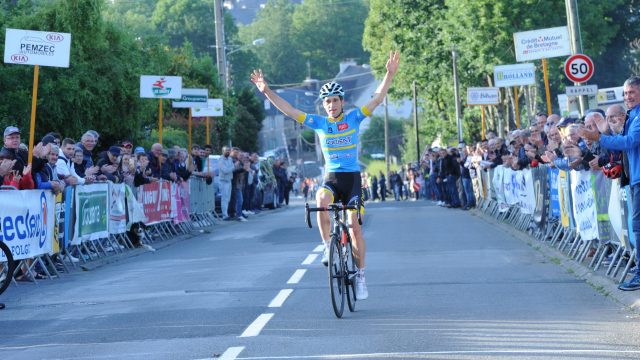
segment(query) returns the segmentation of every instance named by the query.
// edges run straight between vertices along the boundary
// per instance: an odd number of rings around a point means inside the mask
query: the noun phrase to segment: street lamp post
[[[265,38],[259,38],[254,40],[250,44],[240,45],[230,45],[224,46],[222,61],[218,65],[218,71],[226,93],[230,86],[230,78],[229,63],[228,59],[231,54],[241,51],[254,46],[259,46],[265,43]],[[209,48],[214,48],[218,51],[219,47],[216,45],[210,45]]]

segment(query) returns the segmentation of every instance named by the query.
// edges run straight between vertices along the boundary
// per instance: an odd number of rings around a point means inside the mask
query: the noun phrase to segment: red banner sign
[[[143,185],[144,186],[138,188],[138,201],[143,204],[144,214],[148,218],[147,225],[159,222],[171,220],[171,185],[169,182],[161,181]]]

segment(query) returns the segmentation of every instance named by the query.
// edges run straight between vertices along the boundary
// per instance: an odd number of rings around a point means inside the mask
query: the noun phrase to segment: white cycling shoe
[[[328,266],[329,260],[329,246],[326,246],[326,244],[323,251],[323,255],[321,261],[321,262],[324,266]]]
[[[356,280],[356,299],[359,300],[364,300],[368,298],[368,292],[365,279],[364,273],[358,272],[358,273],[355,278]]]

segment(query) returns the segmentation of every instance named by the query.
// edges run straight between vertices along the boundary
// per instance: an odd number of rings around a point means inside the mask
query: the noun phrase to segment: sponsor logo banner
[[[551,28],[522,32],[514,33],[514,39],[516,58],[517,62],[571,55],[571,49],[568,29],[565,25],[560,27]]]
[[[53,252],[53,246],[55,219],[55,202],[51,192],[40,190],[24,190],[20,191],[0,191],[0,203],[0,238],[10,249],[15,261]],[[0,262],[7,260],[0,257]]]
[[[94,240],[109,237],[108,227],[109,183],[97,183],[88,185],[80,185],[76,186],[76,199],[75,203],[76,207],[75,211],[76,217],[74,238],[71,244],[77,245],[86,240]]]
[[[171,187],[171,183],[164,181],[159,181],[148,184],[146,184],[138,188],[138,201],[143,204],[144,213],[147,218],[147,225],[170,220],[172,211]]]
[[[67,33],[48,32],[14,29],[7,28],[6,31],[4,57],[4,62],[6,63],[60,67],[69,68],[71,38],[71,34]]]

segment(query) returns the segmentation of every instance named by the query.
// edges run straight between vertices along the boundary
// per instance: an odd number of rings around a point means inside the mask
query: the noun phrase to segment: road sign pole
[[[209,145],[210,145],[210,119],[207,115],[206,120],[206,144]]]
[[[188,111],[189,111],[188,118],[188,153],[191,154],[192,144],[192,108],[189,108]]]
[[[39,65],[34,65],[34,74],[32,94],[32,103],[30,123],[30,127],[28,159],[28,164],[32,164],[33,151],[34,143],[35,131],[36,113],[37,97],[38,89],[39,69]]]
[[[481,116],[482,121],[481,124],[482,128],[481,139],[484,140],[486,139],[485,132],[486,127],[485,126],[485,105],[483,105],[481,106],[481,110],[482,118]]]
[[[548,74],[548,62],[546,58],[542,58],[543,71],[543,75],[544,79],[546,96],[547,110],[547,114],[549,117],[552,113],[552,107],[550,94],[550,90]]]
[[[514,86],[514,106],[515,114],[516,128],[519,129],[520,129],[520,116],[518,100],[518,87],[516,86]]]
[[[163,99],[161,98],[159,98],[159,118],[158,139],[158,143],[162,144],[162,140],[163,122]]]

